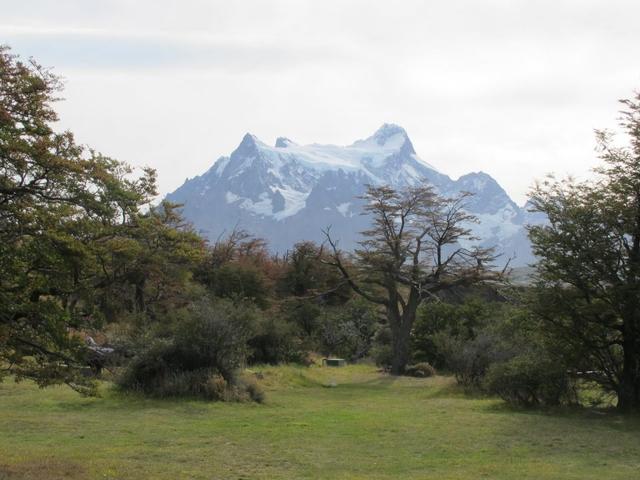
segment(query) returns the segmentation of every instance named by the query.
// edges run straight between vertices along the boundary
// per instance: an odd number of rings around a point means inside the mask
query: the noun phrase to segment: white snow
[[[276,220],[280,220],[293,215],[305,207],[307,198],[310,192],[302,192],[292,189],[275,188],[285,198],[285,208],[273,215]]]
[[[241,199],[239,196],[229,191],[227,191],[225,195],[225,199],[228,204],[235,202]]]
[[[459,242],[466,248],[480,243],[499,244],[505,241],[520,231],[522,227],[521,224],[513,222],[517,214],[509,203],[508,205],[496,212],[491,214],[476,214],[479,223],[469,223],[465,227],[472,229],[474,236],[479,238],[479,240],[472,241],[467,240]]]
[[[344,202],[346,203],[342,203],[336,207],[336,209],[341,215],[345,217],[350,216],[349,217],[353,216],[352,212],[349,216],[349,209],[351,202]]]
[[[298,145],[292,142],[287,144],[287,148],[272,147],[253,137],[261,154],[272,166],[270,170],[278,177],[283,166],[296,162],[304,169],[319,172],[341,169],[345,171],[363,171],[371,176],[376,177],[374,170],[384,167],[386,159],[400,150],[408,139],[403,131],[387,138],[383,144],[378,143],[376,135],[364,140],[359,140],[348,146],[324,145],[319,144],[303,145]],[[436,169],[422,160],[416,155],[411,155],[414,160],[432,170]],[[248,158],[241,168],[246,168],[253,158]]]
[[[228,164],[230,160],[230,157],[220,157],[215,163],[213,168],[215,173],[219,176],[224,170]]]
[[[267,192],[264,192],[259,195],[260,200],[256,202],[246,197],[239,206],[244,209],[252,212],[258,215],[271,216],[273,215],[273,211],[272,202]]]
[[[364,140],[359,140],[348,146],[324,145],[317,144],[300,145],[283,138],[278,140],[279,147],[271,147],[255,137],[251,136],[257,148],[256,153],[241,159],[241,164],[234,168],[234,172],[228,179],[236,177],[251,167],[257,155],[267,166],[267,172],[274,177],[270,182],[271,192],[279,191],[286,203],[283,210],[274,213],[269,193],[263,193],[259,201],[255,202],[248,198],[240,197],[230,191],[226,193],[226,203],[233,203],[241,200],[240,207],[260,215],[271,216],[277,220],[281,220],[295,214],[305,207],[307,197],[322,175],[328,171],[338,171],[363,174],[375,184],[390,183],[414,184],[423,176],[416,167],[421,164],[428,169],[436,170],[414,154],[409,154],[409,160],[414,161],[414,165],[404,162],[401,168],[393,164],[387,165],[387,160],[397,154],[409,140],[402,128],[385,124],[372,136]],[[214,166],[214,173],[220,177],[229,163],[229,157],[221,157]],[[348,217],[349,203],[338,205],[338,210],[343,216]]]

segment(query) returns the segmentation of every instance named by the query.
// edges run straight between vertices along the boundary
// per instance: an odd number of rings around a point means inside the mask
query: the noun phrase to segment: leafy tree
[[[4,47],[0,50],[0,268],[4,274],[0,277],[0,364],[17,378],[32,378],[42,385],[64,382],[85,393],[92,393],[92,382],[80,373],[88,354],[81,332],[99,325],[121,311],[147,312],[149,303],[168,298],[166,284],[179,278],[176,272],[196,258],[203,241],[182,227],[173,207],[167,204],[153,209],[149,204],[156,194],[154,170],[146,168],[139,178],[129,166],[77,145],[71,132],[58,133],[52,128],[57,116],[52,106],[61,87],[57,77],[33,61],[23,62]]]
[[[630,100],[625,100],[620,125],[629,137],[630,143],[627,147],[615,146],[610,132],[598,131],[597,137],[604,166],[597,169],[598,179],[579,183],[572,180],[558,181],[552,178],[535,186],[532,197],[534,208],[548,216],[548,224],[529,228],[534,251],[540,260],[537,266],[539,281],[534,310],[545,322],[551,334],[562,341],[565,355],[576,369],[605,388],[616,393],[620,410],[640,410],[640,93]]]
[[[281,293],[331,304],[343,303],[350,298],[350,288],[343,282],[339,273],[324,261],[328,259],[327,255],[323,248],[310,241],[298,242],[289,254],[285,257],[286,267],[281,279]]]
[[[413,187],[398,191],[388,186],[374,187],[370,186],[363,198],[365,202],[365,212],[372,217],[372,229],[363,232],[363,239],[353,258],[348,260],[327,231],[327,240],[333,251],[332,259],[327,262],[339,270],[345,280],[358,295],[385,308],[389,326],[391,331],[393,356],[391,370],[395,374],[402,374],[408,362],[410,353],[410,336],[418,307],[426,299],[451,288],[497,279],[500,275],[487,269],[492,259],[491,250],[474,247],[469,249],[462,246],[461,242],[474,240],[467,225],[477,220],[463,209],[468,194],[462,194],[454,198],[439,197],[430,186]]]
[[[266,308],[272,293],[272,279],[269,278],[271,263],[264,240],[255,238],[243,230],[235,229],[226,238],[218,240],[209,250],[196,270],[195,278],[207,287],[214,296],[236,300],[248,300],[252,301],[261,308]]]

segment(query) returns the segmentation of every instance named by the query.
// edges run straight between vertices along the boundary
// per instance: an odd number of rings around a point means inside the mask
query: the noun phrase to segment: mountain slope
[[[322,240],[322,229],[331,226],[332,235],[339,239],[341,248],[350,249],[356,246],[361,231],[368,227],[368,219],[360,214],[362,205],[358,197],[364,193],[367,184],[389,184],[397,188],[429,181],[442,195],[452,195],[463,190],[475,194],[468,202],[468,210],[479,217],[480,223],[472,226],[483,245],[493,245],[506,257],[516,256],[512,264],[523,265],[533,260],[523,226],[528,213],[515,204],[492,177],[482,172],[466,174],[455,181],[419,158],[405,130],[396,125],[385,124],[371,136],[347,146],[322,145],[316,144],[302,146],[284,137],[278,138],[274,147],[267,145],[248,133],[229,157],[220,157],[207,172],[186,182],[166,198],[171,201],[184,204],[184,214],[202,234],[213,240],[237,226],[268,240],[273,250],[283,252],[300,240]]]

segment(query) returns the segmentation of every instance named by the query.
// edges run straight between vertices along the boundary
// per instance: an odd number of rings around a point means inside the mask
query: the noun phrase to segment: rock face
[[[360,232],[369,226],[368,217],[361,215],[362,203],[357,197],[364,193],[367,184],[386,184],[399,187],[426,182],[431,183],[441,195],[450,195],[467,190],[475,195],[469,199],[467,209],[478,217],[481,223],[471,226],[483,246],[495,246],[504,259],[515,256],[512,265],[525,265],[533,260],[524,225],[530,220],[539,221],[513,202],[496,181],[484,172],[471,173],[454,180],[419,158],[405,130],[396,125],[385,124],[370,137],[347,146],[321,145],[299,145],[285,137],[279,137],[272,148],[250,134],[245,135],[238,147],[227,157],[220,157],[206,173],[187,181],[166,199],[184,205],[183,215],[207,238],[214,240],[237,226],[267,240],[274,251],[284,252],[300,240],[323,241],[322,229],[331,226],[332,235],[339,240],[341,248],[349,250],[356,247]]]

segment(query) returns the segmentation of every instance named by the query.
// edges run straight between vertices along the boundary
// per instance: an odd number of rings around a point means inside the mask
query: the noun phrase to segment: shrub
[[[321,353],[325,355],[335,355],[355,361],[367,356],[372,348],[377,321],[377,317],[375,309],[360,299],[356,299],[349,302],[343,306],[329,310],[322,317],[322,321],[318,335],[319,345]]]
[[[252,364],[274,364],[291,362],[302,363],[306,357],[306,353],[302,347],[302,343],[299,337],[296,326],[273,314],[271,315],[262,315],[257,322],[254,334],[248,341],[250,352],[248,361]]]
[[[436,375],[437,373],[434,367],[432,367],[429,363],[425,362],[422,362],[412,365],[406,367],[405,371],[405,375],[414,377],[425,378],[431,377]]]
[[[419,310],[412,332],[412,343],[411,348],[413,361],[425,361],[439,368],[448,368],[449,356],[451,352],[443,342],[443,338],[454,339],[461,342],[467,342],[474,339],[478,333],[490,323],[492,319],[500,314],[500,306],[479,298],[472,297],[459,304],[454,304],[443,301],[431,301],[423,303]]]
[[[392,347],[389,345],[377,345],[371,349],[371,356],[377,366],[381,367],[385,369],[389,369],[392,363],[393,353]]]
[[[245,362],[247,354],[247,342],[254,320],[253,311],[224,301],[213,303],[206,299],[176,314],[168,323],[167,330],[152,338],[135,356],[119,380],[119,385],[123,388],[161,397],[172,396],[194,396],[212,400],[241,399],[246,392],[248,398],[253,398],[245,384],[237,381],[237,371]]]
[[[265,393],[263,389],[259,386],[255,380],[251,379],[244,378],[239,381],[239,390],[246,393],[248,395],[248,399],[254,401],[258,403],[263,403],[265,399]]]
[[[393,355],[393,352],[391,344],[391,331],[388,325],[379,325],[373,339],[373,344],[369,354],[377,366],[387,369],[391,367]]]
[[[466,387],[480,387],[487,371],[491,364],[509,354],[499,348],[500,338],[488,332],[480,332],[476,338],[468,340],[464,340],[458,337],[454,337],[444,334],[434,335],[434,341],[445,360],[445,367],[453,373],[458,383]]]
[[[576,392],[569,378],[563,365],[543,356],[528,353],[528,354],[519,355],[507,361],[494,364],[488,369],[484,383],[486,390],[491,393],[498,395],[510,404],[524,406],[551,406],[576,402]]]

